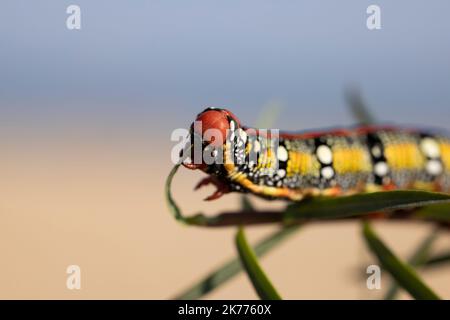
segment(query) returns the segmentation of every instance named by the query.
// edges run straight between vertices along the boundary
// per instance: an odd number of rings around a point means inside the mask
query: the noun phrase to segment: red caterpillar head
[[[195,122],[191,126],[191,133],[192,145],[196,143],[195,139],[201,140],[202,150],[209,146],[210,147],[221,147],[226,141],[227,135],[230,130],[233,131],[240,127],[240,122],[235,115],[226,109],[212,108],[208,108],[197,115]],[[191,160],[191,163],[183,163],[184,166],[190,169],[206,169],[206,163],[193,163]],[[193,154],[194,149],[191,146],[191,154]]]
[[[214,146],[220,146],[224,144],[227,136],[227,130],[236,130],[240,125],[240,123],[236,116],[229,111],[225,109],[212,108],[208,108],[204,110],[204,111],[197,115],[197,117],[195,121],[201,123],[201,129],[200,126],[194,127],[194,132],[199,135],[203,137],[205,142]],[[220,131],[220,136],[215,135],[214,137],[209,138],[207,133],[205,137],[206,132],[211,129]]]

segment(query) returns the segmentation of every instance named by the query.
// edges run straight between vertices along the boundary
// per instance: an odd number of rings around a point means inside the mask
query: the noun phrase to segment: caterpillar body
[[[402,189],[408,189],[450,192],[450,138],[442,135],[411,129],[377,126],[361,126],[353,128],[294,134],[290,133],[280,133],[275,139],[273,134],[242,126],[237,118],[229,111],[224,109],[208,108],[199,114],[196,120],[203,125],[199,131],[191,125],[191,136],[200,137],[203,152],[214,148],[213,157],[221,156],[222,162],[216,161],[212,163],[186,161],[182,164],[189,169],[200,169],[209,175],[198,184],[197,188],[210,183],[215,184],[218,190],[206,200],[215,199],[230,191],[247,192],[266,198],[299,201],[306,197],[322,195],[338,196],[362,192]],[[213,129],[222,134],[213,139],[203,136],[208,129]]]

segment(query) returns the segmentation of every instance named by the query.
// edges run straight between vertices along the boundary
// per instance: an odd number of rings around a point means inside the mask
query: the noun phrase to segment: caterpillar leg
[[[216,191],[212,194],[203,200],[208,201],[215,200],[230,192],[231,192],[229,186],[224,183],[214,176],[209,176],[204,178],[195,186],[194,190],[197,190],[205,186],[212,184],[216,187]]]

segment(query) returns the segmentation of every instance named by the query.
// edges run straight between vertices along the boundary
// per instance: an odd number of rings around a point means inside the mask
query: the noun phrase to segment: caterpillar
[[[187,169],[204,171],[208,176],[197,185],[195,189],[210,184],[216,185],[216,191],[204,200],[216,199],[229,192],[239,192],[250,193],[264,198],[297,201],[313,196],[338,196],[364,192],[405,189],[450,192],[450,138],[440,134],[434,134],[420,130],[386,126],[357,126],[348,128],[309,132],[294,133],[282,132],[278,134],[243,126],[235,115],[226,109],[208,108],[199,114],[191,127],[191,138],[188,144],[192,151],[196,142],[200,142],[202,154],[210,154],[213,159],[223,161],[193,161],[193,151],[183,163]],[[206,134],[213,130],[217,135]],[[195,126],[194,123],[200,123],[202,127]]]

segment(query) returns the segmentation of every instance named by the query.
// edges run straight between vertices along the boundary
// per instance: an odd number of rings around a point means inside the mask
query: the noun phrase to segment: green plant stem
[[[252,283],[254,288],[258,295],[262,300],[281,300],[281,297],[259,264],[258,259],[255,253],[249,245],[246,239],[243,227],[239,227],[238,231],[236,235],[236,246],[242,263],[246,271],[248,276]]]
[[[420,191],[394,191],[367,193],[335,198],[331,197],[319,197],[288,205],[285,210],[277,211],[249,211],[227,212],[212,216],[206,216],[201,213],[191,216],[184,216],[175,201],[171,193],[171,184],[180,164],[176,164],[168,176],[165,187],[166,200],[170,211],[176,220],[186,224],[207,227],[216,227],[276,223],[280,223],[285,225],[299,223],[305,221],[350,218],[360,218],[375,212],[387,212],[386,217],[409,219],[426,219],[431,217],[408,215],[392,213],[392,210],[405,209],[434,204],[450,203],[450,195],[446,194]],[[446,215],[440,213],[438,222],[450,222],[450,211]]]
[[[231,259],[203,278],[191,287],[181,293],[173,298],[180,300],[198,299],[211,292],[235,276],[242,271],[242,265],[239,259],[236,257]],[[295,233],[300,227],[300,225],[294,225],[282,228],[271,234],[256,244],[254,248],[255,253],[258,257],[262,257],[272,249],[281,244],[285,240]]]
[[[436,255],[431,257],[425,262],[424,267],[434,267],[438,265],[440,265],[444,263],[449,263],[450,261],[450,252],[443,252],[445,253],[437,254]]]
[[[431,233],[424,239],[414,252],[408,261],[411,266],[416,268],[422,266],[427,261],[430,251],[432,244],[436,241],[438,234],[438,229],[433,229]],[[393,281],[385,296],[384,300],[394,300],[399,290],[398,284],[394,281]]]
[[[390,273],[399,285],[411,294],[415,299],[428,300],[436,300],[440,298],[425,284],[411,267],[397,258],[385,244],[381,240],[376,234],[368,222],[364,222],[363,227],[363,234],[368,246],[377,257],[383,268]]]

